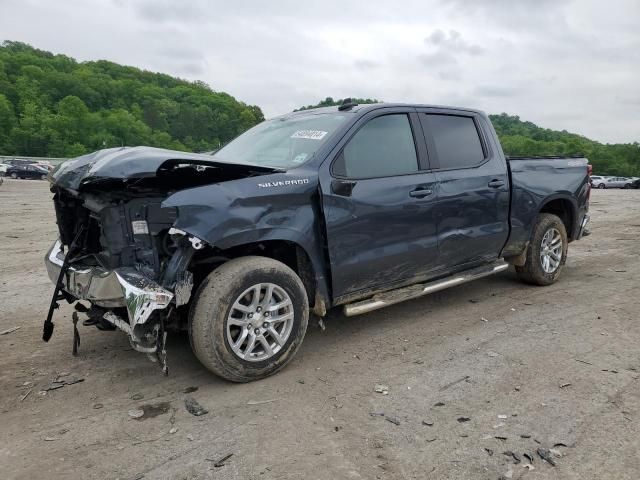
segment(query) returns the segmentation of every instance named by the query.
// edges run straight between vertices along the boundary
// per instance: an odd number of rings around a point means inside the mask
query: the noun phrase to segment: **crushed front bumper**
[[[79,300],[86,300],[100,307],[109,308],[126,307],[131,327],[145,323],[154,311],[168,307],[175,295],[133,268],[126,267],[107,270],[97,266],[86,266],[72,263],[65,274],[63,280],[63,290]],[[59,239],[46,254],[45,263],[51,281],[55,284],[62,268],[65,256]]]

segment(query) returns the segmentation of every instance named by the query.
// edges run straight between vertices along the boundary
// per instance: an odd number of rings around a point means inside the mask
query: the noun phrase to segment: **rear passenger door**
[[[415,108],[381,108],[368,113],[359,120],[339,143],[322,167],[321,187],[334,299],[339,300],[351,295],[391,286],[431,271],[437,263],[437,243],[434,216],[434,208],[437,192],[435,175],[429,171],[423,135]]]
[[[440,266],[445,269],[489,261],[497,258],[507,239],[509,231],[509,182],[506,163],[497,145],[493,144],[493,137],[484,117],[474,113],[455,110],[421,109],[419,114],[428,149],[430,161],[439,185],[435,217],[437,228],[439,259]]]

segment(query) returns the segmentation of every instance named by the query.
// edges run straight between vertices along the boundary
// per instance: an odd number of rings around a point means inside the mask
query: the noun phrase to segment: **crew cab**
[[[187,329],[194,354],[209,370],[231,381],[244,382],[271,375],[290,361],[305,336],[310,312],[321,317],[331,308],[342,307],[346,316],[360,314],[505,270],[512,264],[522,280],[539,286],[555,283],[564,267],[569,243],[588,234],[589,166],[585,158],[506,158],[487,114],[473,109],[422,105],[390,104],[357,105],[347,101],[343,105],[291,113],[258,124],[210,156],[144,147],[106,149],[62,163],[50,177],[60,236],[46,255],[46,265],[55,289],[42,337],[47,341],[53,331],[52,313],[60,300],[76,303],[74,326],[82,314],[85,325],[125,331],[134,349],[157,356],[166,372],[166,336],[170,330]]]

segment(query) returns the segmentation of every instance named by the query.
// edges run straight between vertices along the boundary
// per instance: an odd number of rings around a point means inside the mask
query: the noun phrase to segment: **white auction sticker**
[[[298,130],[291,135],[291,138],[321,140],[328,132],[324,131],[316,130]]]
[[[133,233],[137,235],[140,234],[147,234],[149,233],[148,226],[147,222],[144,220],[137,220],[131,222]]]

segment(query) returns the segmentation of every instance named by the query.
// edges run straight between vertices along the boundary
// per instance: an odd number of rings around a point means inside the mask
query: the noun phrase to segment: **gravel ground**
[[[592,199],[593,235],[570,246],[568,261],[559,283],[549,287],[530,287],[517,282],[512,271],[359,317],[347,318],[334,311],[326,320],[326,332],[313,326],[295,360],[277,376],[242,386],[220,380],[203,369],[192,354],[186,336],[174,335],[169,342],[170,377],[166,377],[143,355],[132,351],[124,334],[81,327],[80,356],[72,357],[71,309],[65,304],[56,314],[57,329],[48,345],[41,341],[41,331],[52,288],[41,260],[57,234],[46,182],[6,180],[0,188],[1,295],[0,331],[21,327],[0,337],[0,462],[2,479],[64,478],[105,479],[228,479],[339,478],[530,479],[638,479],[640,470],[640,326],[638,322],[640,274],[640,191],[593,191]],[[185,410],[184,397],[193,397],[209,412],[196,418]],[[69,380],[85,379],[42,394],[56,379]],[[535,450],[548,448],[555,467],[541,459]],[[388,387],[388,395],[373,391],[377,383]],[[143,409],[145,416],[135,420],[128,412]]]

